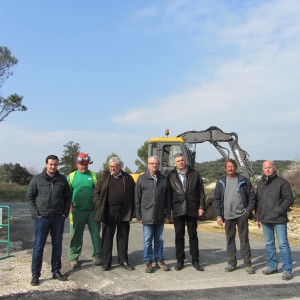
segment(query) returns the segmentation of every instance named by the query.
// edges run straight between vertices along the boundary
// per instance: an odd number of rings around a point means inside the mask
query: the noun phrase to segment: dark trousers
[[[228,263],[237,266],[236,249],[236,244],[235,240],[236,234],[236,227],[238,228],[238,232],[240,241],[240,252],[242,257],[244,261],[244,266],[251,266],[251,251],[249,242],[248,223],[248,213],[234,219],[228,220],[225,219],[225,228],[227,245]]]
[[[52,266],[51,271],[53,273],[60,271],[61,267],[62,244],[65,218],[61,216],[57,216],[53,217],[40,217],[35,220],[35,239],[33,248],[32,259],[32,275],[40,276],[41,274],[44,247],[49,233],[50,231],[52,247],[51,266]]]
[[[184,250],[185,246],[185,224],[187,224],[187,229],[189,237],[189,241],[190,253],[192,257],[192,262],[199,262],[199,253],[198,242],[197,231],[198,221],[197,223],[198,218],[184,215],[183,216],[179,216],[173,217],[174,226],[175,230],[175,239],[176,257],[177,261],[179,261],[183,262],[185,258],[185,254]]]
[[[103,222],[102,227],[102,236],[101,257],[104,265],[111,265],[112,259],[113,240],[116,229],[117,229],[117,234],[116,239],[117,243],[118,261],[120,263],[128,262],[128,245],[130,226],[130,221],[120,221],[111,214],[107,212],[106,218],[106,222]]]

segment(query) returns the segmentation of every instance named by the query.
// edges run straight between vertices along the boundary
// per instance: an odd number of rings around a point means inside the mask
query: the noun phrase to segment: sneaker
[[[251,266],[249,266],[246,268],[246,272],[249,274],[255,274],[256,273],[255,269]]]
[[[98,266],[102,266],[102,264],[103,264],[101,259],[100,256],[95,256],[94,259],[94,264]]]
[[[79,264],[78,259],[74,259],[76,260],[70,260],[70,265],[72,269],[78,268],[79,266]]]
[[[153,271],[152,266],[152,262],[146,262],[145,265],[145,272],[148,273],[152,273]]]
[[[170,271],[170,267],[166,265],[164,261],[162,260],[161,260],[157,262],[156,263],[155,267],[161,269],[163,271]]]
[[[225,268],[225,272],[231,272],[236,270],[236,266],[232,264],[227,264],[229,265]]]
[[[283,271],[282,280],[291,280],[293,277],[292,271]]]
[[[35,275],[32,276],[31,285],[34,286],[38,286],[40,282],[39,281],[39,276]]]
[[[266,269],[261,272],[265,275],[270,275],[276,273],[278,273],[278,270],[276,269],[270,268],[272,267],[267,267]]]

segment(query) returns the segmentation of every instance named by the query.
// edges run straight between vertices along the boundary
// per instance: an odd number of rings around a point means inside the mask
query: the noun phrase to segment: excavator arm
[[[214,145],[214,146],[225,159],[231,158],[229,157],[231,152],[238,166],[238,173],[246,177],[251,177],[255,178],[254,172],[253,172],[249,154],[239,146],[238,141],[238,136],[235,132],[227,133],[223,132],[219,127],[212,126],[207,129],[202,131],[188,131],[181,134],[177,136],[182,138],[186,143],[194,144],[198,143],[209,142]],[[227,148],[222,146],[220,143],[224,143],[224,141],[228,143],[230,150]]]

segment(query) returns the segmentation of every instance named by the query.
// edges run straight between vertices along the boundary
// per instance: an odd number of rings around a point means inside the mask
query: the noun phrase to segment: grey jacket
[[[136,217],[138,221],[141,220],[143,224],[164,224],[165,218],[170,219],[170,204],[169,189],[166,176],[158,172],[157,177],[157,183],[154,179],[148,172],[139,176],[136,186],[135,191],[135,203]]]
[[[27,200],[32,218],[36,218],[39,216],[50,216],[63,215],[67,218],[69,213],[71,202],[71,194],[69,185],[67,179],[57,171],[54,177],[47,176],[46,168],[42,173],[33,177],[29,185],[27,196]]]
[[[275,173],[274,175],[269,177],[263,176],[259,182],[257,186],[257,191],[256,193],[257,199],[256,220],[265,223],[284,223],[288,222],[287,214],[289,207],[293,204],[294,200],[292,191],[288,181],[283,178],[279,176]]]

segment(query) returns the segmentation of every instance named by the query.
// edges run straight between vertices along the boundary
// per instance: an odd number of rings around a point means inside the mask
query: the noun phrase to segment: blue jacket
[[[240,193],[243,203],[245,209],[250,218],[252,218],[253,217],[252,212],[255,207],[256,203],[256,198],[254,190],[252,185],[248,178],[238,174],[237,176],[238,180],[238,192]],[[226,186],[226,175],[222,177],[217,181],[216,186],[214,192],[214,198],[213,205],[216,215],[222,217],[224,220],[224,197]]]

